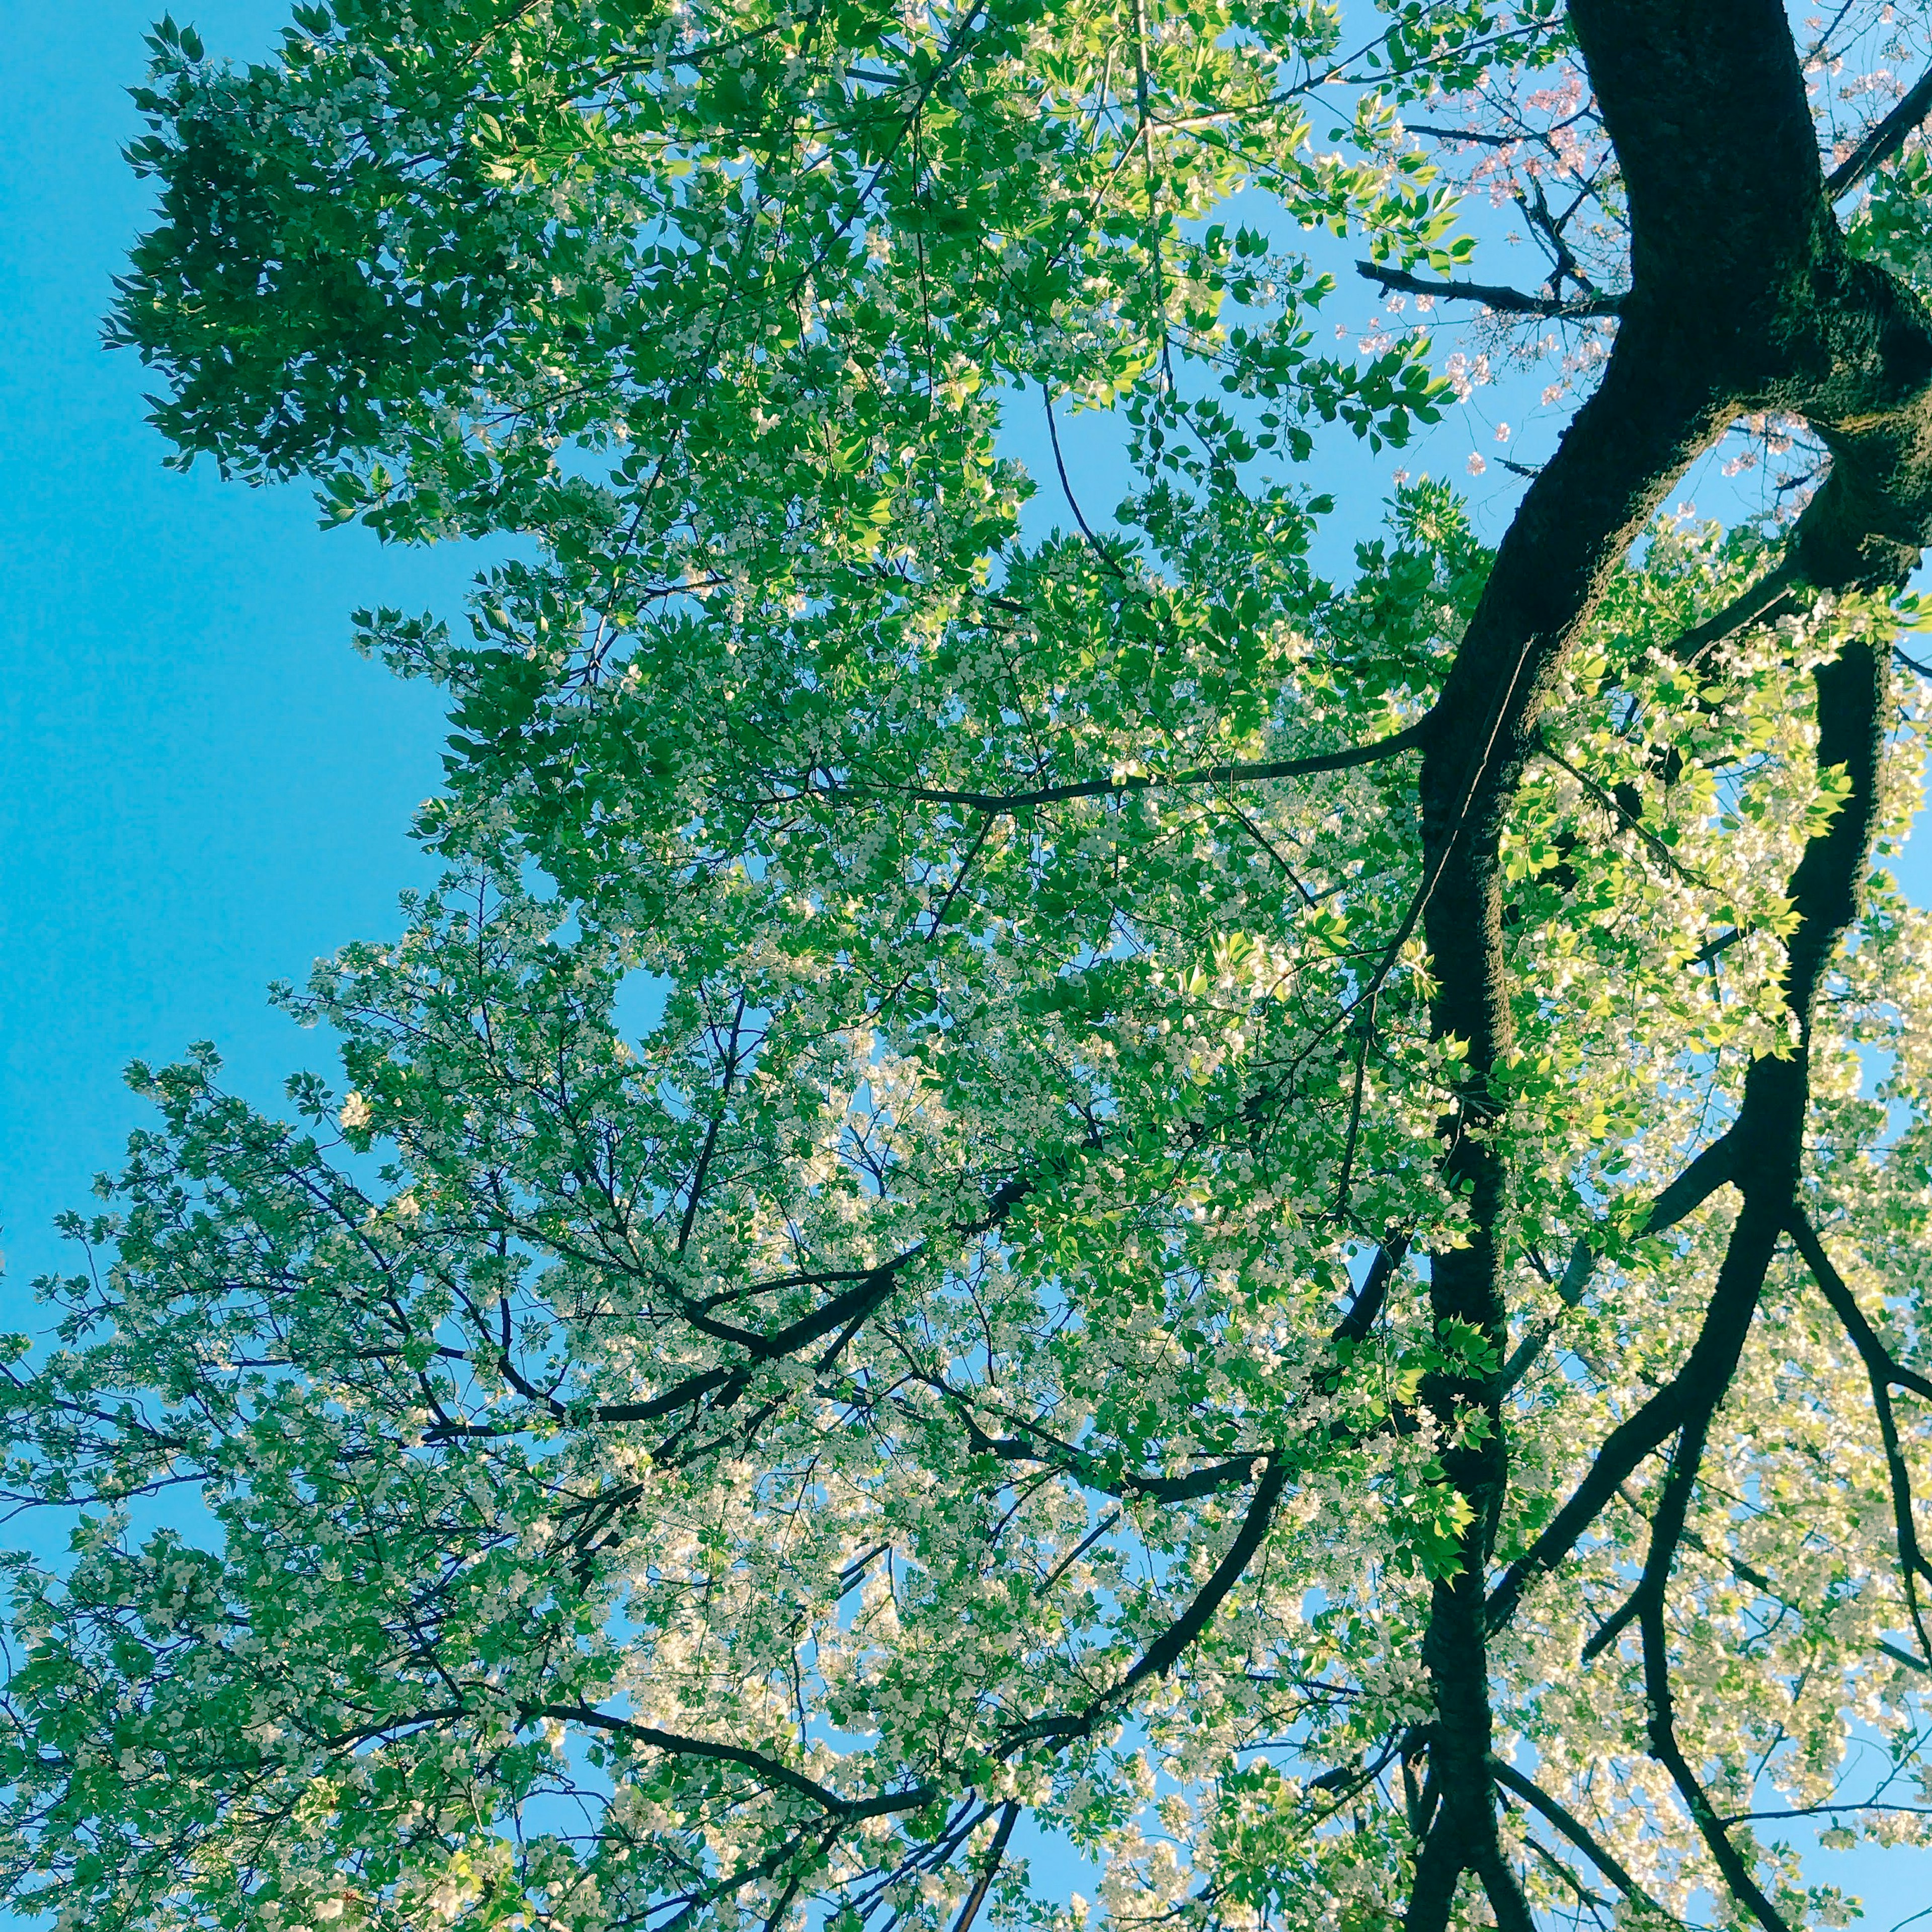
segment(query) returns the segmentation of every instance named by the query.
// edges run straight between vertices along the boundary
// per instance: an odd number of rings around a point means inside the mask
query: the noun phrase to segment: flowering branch
[[[1902,147],[1906,140],[1932,112],[1932,71],[1928,71],[1866,136],[1826,180],[1826,190],[1827,199],[1834,202],[1855,189]]]

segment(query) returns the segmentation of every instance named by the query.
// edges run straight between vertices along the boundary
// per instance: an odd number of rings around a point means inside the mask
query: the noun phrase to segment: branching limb
[[[938,938],[954,902],[966,883],[975,862],[986,845],[997,820],[994,815],[988,815],[983,820],[968,851],[960,862],[955,876],[937,904],[933,908],[925,939],[928,945]]]
[[[1620,312],[1625,298],[1621,296],[1594,296],[1576,299],[1535,295],[1506,286],[1430,279],[1372,262],[1358,262],[1357,273],[1386,289],[1420,294],[1440,300],[1477,302],[1495,311],[1567,320],[1615,315]]]
[[[1666,1617],[1670,1576],[1686,1522],[1713,1415],[1729,1382],[1729,1377],[1704,1393],[1683,1424],[1655,1512],[1643,1571],[1632,1599],[1641,1634],[1650,1754],[1666,1769],[1726,1883],[1768,1932],[1790,1932],[1786,1922],[1757,1883],[1749,1862],[1733,1843],[1684,1753],[1676,1733]]]
[[[1335,1218],[1345,1220],[1348,1210],[1366,1086],[1366,1064],[1375,1033],[1376,1000],[1372,996],[1362,1004],[1360,1018],[1357,1022],[1358,1040],[1348,1115],[1338,1183]]]
[[[1277,1457],[1264,1467],[1244,1519],[1229,1548],[1181,1615],[1154,1642],[1118,1682],[1078,1712],[1054,1714],[1016,1727],[1006,1735],[1009,1754],[1032,1742],[1066,1742],[1088,1736],[1133,1690],[1150,1678],[1166,1676],[1210,1624],[1224,1600],[1245,1574],[1264,1539],[1288,1479],[1289,1464]]]
[[[1488,1624],[1492,1631],[1508,1621],[1531,1582],[1562,1562],[1619,1486],[1644,1460],[1698,1413],[1714,1408],[1735,1372],[1783,1224],[1785,1203],[1746,1198],[1696,1342],[1678,1374],[1606,1438],[1592,1467],[1529,1549],[1507,1572],[1488,1600]]]
[[[1290,1466],[1286,1458],[1272,1459],[1261,1475],[1247,1513],[1229,1549],[1183,1616],[1147,1650],[1105,1701],[1112,1705],[1150,1677],[1166,1676],[1195,1640],[1205,1631],[1226,1598],[1246,1571],[1266,1534],[1288,1480]]]
[[[1646,1600],[1640,1612],[1646,1697],[1650,1712],[1648,1730],[1651,1753],[1668,1771],[1727,1885],[1766,1932],[1792,1932],[1788,1923],[1759,1886],[1750,1866],[1732,1840],[1685,1756],[1675,1732],[1673,1696],[1670,1679],[1667,1635],[1662,1592]]]
[[[1600,1909],[1611,1902],[1585,1884],[1570,1867],[1533,1835],[1525,1835],[1526,1850],[1582,1904],[1590,1908],[1598,1924],[1605,1924]]]
[[[1698,1154],[1674,1180],[1658,1195],[1644,1222],[1643,1232],[1648,1236],[1663,1233],[1684,1218],[1735,1177],[1736,1150],[1732,1133],[1728,1131]]]
[[[688,1193],[676,1238],[675,1251],[682,1256],[688,1246],[704,1196],[707,1174],[716,1151],[719,1132],[728,1112],[734,1084],[740,1063],[740,1045],[746,1008],[746,997],[741,991],[730,1026],[728,1044],[724,1050],[723,1073],[700,1154],[688,1184]]]
[[[1501,1932],[1536,1932],[1534,1918],[1517,1877],[1504,1855],[1500,1844],[1494,1840],[1480,1848],[1472,1863]]]
[[[1803,1209],[1794,1205],[1790,1216],[1792,1236],[1822,1291],[1853,1342],[1865,1369],[1887,1466],[1901,1580],[1909,1614],[1924,1657],[1932,1660],[1932,1642],[1919,1592],[1921,1581],[1932,1582],[1932,1564],[1928,1564],[1917,1534],[1910,1475],[1900,1442],[1890,1391],[1896,1385],[1932,1397],[1932,1382],[1897,1362],[1871,1327],[1825,1250]]]
[[[1606,1648],[1633,1619],[1641,1618],[1646,1602],[1664,1594],[1677,1547],[1687,1540],[1687,1509],[1716,1402],[1701,1403],[1682,1429],[1656,1511],[1651,1521],[1651,1535],[1645,1564],[1639,1582],[1624,1604],[1605,1622],[1582,1648],[1582,1660],[1588,1663]],[[1619,1492],[1629,1500],[1628,1492],[1619,1486]]]
[[[1358,1342],[1366,1336],[1382,1312],[1390,1284],[1407,1253],[1411,1235],[1405,1231],[1390,1235],[1378,1246],[1370,1268],[1348,1309],[1330,1334],[1330,1344]]]
[[[1532,1580],[1562,1562],[1624,1480],[1670,1436],[1714,1410],[1735,1371],[1774,1250],[1792,1210],[1801,1130],[1809,1093],[1808,1069],[1802,1054],[1789,1060],[1759,1060],[1748,1071],[1740,1114],[1724,1142],[1746,1196],[1696,1342],[1678,1374],[1608,1436],[1592,1468],[1523,1557],[1511,1567],[1490,1598],[1490,1628],[1508,1620]],[[1800,916],[1787,943],[1786,1002],[1808,1040],[1817,986],[1832,949],[1856,912],[1857,894],[1875,821],[1879,720],[1884,699],[1878,658],[1868,642],[1856,639],[1816,674],[1820,734],[1816,756],[1820,769],[1843,764],[1852,781],[1852,796],[1826,829],[1809,839],[1791,881],[1790,900]]]
[[[1466,1865],[1458,1834],[1444,1828],[1444,1812],[1438,1808],[1418,1856],[1404,1924],[1404,1932],[1436,1932],[1448,1925],[1457,1886]]]
[[[1736,1158],[1728,1131],[1702,1150],[1655,1198],[1643,1225],[1646,1234],[1660,1234],[1687,1216],[1732,1178]],[[1574,1309],[1580,1304],[1598,1256],[1586,1238],[1577,1240],[1556,1289],[1566,1307]],[[1512,1353],[1502,1374],[1504,1388],[1514,1388],[1534,1361],[1556,1329],[1556,1317],[1534,1324]]]
[[[1789,551],[1777,565],[1721,609],[1683,633],[1669,646],[1667,655],[1684,664],[1694,664],[1714,646],[1754,625],[1769,624],[1797,609],[1806,587],[1795,553]]]
[[[1671,1575],[1715,1410],[1724,1390],[1718,1387],[1684,1421],[1650,1528],[1650,1548],[1644,1556],[1644,1572],[1623,1615],[1604,1626],[1584,1654],[1600,1651],[1634,1610],[1642,1639],[1650,1754],[1667,1770],[1724,1879],[1767,1932],[1790,1932],[1783,1916],[1765,1894],[1678,1744],[1670,1676],[1670,1633],[1665,1623]]]
[[[1498,1784],[1516,1795],[1544,1819],[1588,1858],[1622,1892],[1659,1916],[1669,1916],[1621,1862],[1572,1812],[1507,1762],[1499,1758],[1492,1760],[1492,1773]]]
[[[1756,928],[1750,927],[1732,927],[1713,937],[1691,955],[1688,964],[1700,967],[1712,964],[1733,946],[1750,936]]]
[[[1540,731],[1535,740],[1538,752],[1573,778],[1613,822],[1634,833],[1657,863],[1672,877],[1707,888],[1711,882],[1683,865],[1661,838],[1648,828],[1617,796],[1561,754]]]
[[[922,1242],[872,1268],[831,1271],[797,1280],[800,1285],[849,1282],[851,1285],[806,1315],[770,1333],[730,1330],[728,1336],[742,1352],[741,1360],[688,1376],[656,1396],[634,1402],[600,1405],[590,1412],[590,1419],[599,1424],[614,1424],[660,1419],[710,1399],[714,1408],[732,1406],[748,1385],[752,1372],[760,1366],[796,1354],[830,1336],[833,1340],[815,1366],[822,1376],[864,1324],[892,1295],[904,1272],[927,1256],[932,1244]],[[956,1224],[952,1232],[968,1238],[1000,1227],[1010,1211],[1032,1189],[1032,1180],[1022,1174],[1005,1182],[989,1201],[986,1215],[970,1222]]]
[[[1004,1461],[1052,1465],[1089,1489],[1122,1499],[1136,1496],[1167,1503],[1197,1500],[1248,1485],[1263,1457],[1272,1455],[1290,1472],[1300,1464],[1285,1445],[1239,1454],[1180,1474],[1162,1475],[1110,1469],[1098,1458],[1058,1438],[1027,1418],[1003,1415],[994,1419],[1018,1433],[995,1437],[982,1424],[967,1394],[914,1365],[915,1376],[950,1406],[962,1422],[973,1450]],[[1394,1275],[1407,1253],[1409,1235],[1396,1232],[1381,1244],[1346,1312],[1330,1334],[1329,1346],[1358,1343],[1366,1336],[1381,1315]],[[1333,1395],[1341,1384],[1341,1366],[1338,1361],[1317,1374],[1313,1386],[1323,1395]]]
[[[1679,1544],[1726,1566],[1737,1579],[1783,1604],[1786,1601],[1766,1575],[1726,1551],[1714,1550],[1688,1527],[1679,1529]],[[1585,1644],[1580,1660],[1588,1663],[1606,1649],[1636,1616],[1640,1606],[1640,1597],[1634,1591]],[[1648,1528],[1650,1520],[1640,1502],[1627,1486],[1619,1485],[1618,1495],[1636,1517]]]
[[[786,1358],[864,1318],[885,1302],[896,1286],[900,1270],[924,1252],[924,1244],[868,1272],[854,1287],[783,1328],[745,1345],[743,1360],[688,1376],[658,1396],[640,1401],[601,1405],[592,1413],[599,1423],[618,1424],[653,1420],[677,1412],[715,1393],[734,1400],[755,1366]]]
[[[1100,1461],[1021,1418],[999,1418],[1023,1433],[994,1437],[982,1426],[966,1394],[938,1378],[920,1378],[952,1408],[964,1430],[973,1451],[1007,1462],[1022,1462],[1054,1467],[1088,1489],[1119,1498],[1138,1496],[1166,1504],[1198,1500],[1248,1485],[1262,1450],[1226,1458],[1176,1476],[1150,1476],[1138,1471],[1112,1472]]]
[[[1888,1385],[1904,1388],[1932,1401],[1932,1379],[1896,1360],[1872,1328],[1828,1253],[1804,1209],[1794,1205],[1790,1217],[1790,1231],[1794,1244],[1866,1364]]]

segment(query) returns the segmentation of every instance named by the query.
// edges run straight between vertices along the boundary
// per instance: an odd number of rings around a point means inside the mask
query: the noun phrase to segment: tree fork
[[[1847,256],[1827,197],[1799,66],[1782,11],[1766,0],[1642,1],[1578,0],[1571,16],[1629,188],[1634,284],[1602,383],[1531,487],[1508,530],[1433,716],[1421,774],[1425,936],[1436,982],[1434,1031],[1466,1043],[1466,1071],[1444,1124],[1445,1176],[1470,1203],[1468,1244],[1431,1256],[1431,1312],[1476,1328],[1501,1365],[1508,1353],[1505,1263],[1499,1240],[1509,1193],[1496,1082],[1513,1043],[1498,867],[1502,826],[1560,664],[1629,548],[1681,472],[1743,410],[1774,406],[1813,422],[1833,452],[1833,474],[1799,522],[1783,578],[1832,592],[1895,586],[1932,532],[1932,317],[1888,276]],[[1502,1923],[1526,1909],[1497,1840],[1485,1635],[1521,1593],[1526,1558],[1484,1616],[1482,1590],[1509,1479],[1502,1375],[1436,1376],[1424,1395],[1448,1442],[1444,1471],[1469,1509],[1458,1574],[1436,1585],[1424,1652],[1439,1708],[1434,1737],[1446,1796],[1424,1842],[1406,1924],[1412,1932],[1444,1927],[1462,1874],[1478,1876]],[[1853,796],[1805,851],[1792,884],[1801,920],[1791,942],[1786,992],[1802,1040],[1798,1055],[1750,1068],[1735,1157],[1748,1223],[1779,1228],[1794,1190],[1808,1088],[1803,1048],[1823,966],[1855,911],[1874,820],[1883,662],[1862,639],[1818,673],[1820,770],[1846,769]],[[1734,1371],[1772,1250],[1760,1241],[1728,1256],[1696,1354],[1714,1384],[1708,1407],[1688,1389],[1648,1450],[1696,1412],[1712,1413]]]

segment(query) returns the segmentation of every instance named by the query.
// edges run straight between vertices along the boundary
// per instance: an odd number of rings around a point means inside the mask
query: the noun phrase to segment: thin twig
[[[1046,418],[1056,468],[1066,500],[1088,544],[1102,564],[1121,582],[1130,584],[1132,580],[1107,550],[1090,526],[1072,490],[1063,455],[1050,394],[1046,400]]]

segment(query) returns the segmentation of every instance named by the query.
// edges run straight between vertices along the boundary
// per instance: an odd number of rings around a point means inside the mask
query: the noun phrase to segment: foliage
[[[161,1122],[44,1290],[57,1346],[14,1359],[6,1487],[78,1511],[70,1562],[16,1560],[8,1696],[11,1894],[68,1928],[1118,1925],[1351,1928],[1396,1922],[1440,1801],[1432,1622],[1480,1533],[1499,1574],[1536,1545],[1610,1434],[1675,1384],[1726,1264],[1736,1200],[1714,1192],[1661,1224],[1652,1203],[1738,1117],[1751,1070],[1799,1057],[1810,1075],[1804,1215],[1827,1236],[1866,1334],[1901,1363],[1932,1322],[1932,929],[1879,874],[1808,1018],[1786,971],[1802,866],[1846,818],[1845,764],[1820,761],[1815,674],[1914,609],[1881,591],[1808,598],[1687,653],[1682,640],[1775,562],[1750,524],[1654,521],[1584,615],[1514,784],[1498,847],[1512,1036],[1474,1126],[1422,925],[1442,873],[1418,818],[1425,736],[1492,562],[1437,482],[1408,482],[1338,584],[1315,560],[1330,496],[1302,480],[1345,437],[1397,447],[1448,406],[1426,338],[1405,325],[1364,356],[1318,352],[1349,246],[1395,277],[1454,278],[1474,259],[1456,177],[1475,143],[1406,130],[1402,116],[1543,117],[1507,158],[1521,188],[1544,152],[1590,179],[1598,253],[1615,256],[1623,205],[1609,149],[1585,118],[1568,16],[1532,3],[1391,6],[1372,27],[1317,2],[883,8],[862,1],[396,0],[302,8],[276,57],[243,70],[164,22],[134,152],[159,185],[154,230],[137,246],[115,326],[166,385],[156,418],[186,461],[317,481],[326,514],[404,540],[506,533],[470,622],[368,614],[363,646],[448,688],[454,732],[445,794],[425,812],[448,875],[392,943],[352,945],[290,1008],[343,1041],[347,1090],[291,1082],[280,1123],[223,1090],[212,1050],[134,1077]],[[1924,1628],[1894,1442],[1924,1443],[1929,1384],[1903,1383],[1875,1418],[1869,1349],[1786,1251],[1702,1456],[1669,1579],[1677,1738],[1727,1814],[1822,1808],[1882,1837],[1922,1834]],[[1630,1595],[1676,1462],[1647,1462],[1491,1640],[1502,1840],[1531,1908],[1662,1924],[1736,1898],[1658,1754],[1634,1630],[1578,1654]],[[1120,426],[1122,501],[1096,520],[1016,440],[1082,411]],[[1888,161],[1858,245],[1902,274],[1918,259],[1922,154]],[[1432,1306],[1432,1259],[1493,1244],[1508,1286],[1506,1331]],[[1028,1889],[1018,1814],[1066,1834],[1105,1868],[1098,1901]],[[1748,1826],[1730,1834],[1792,1923],[1841,1922],[1841,1902]],[[1916,698],[1889,698],[1877,826],[1900,838],[1917,802]],[[1456,1454],[1506,1437],[1498,1513],[1482,1526]],[[1494,1222],[1444,1142],[1473,1134],[1507,1167]]]

